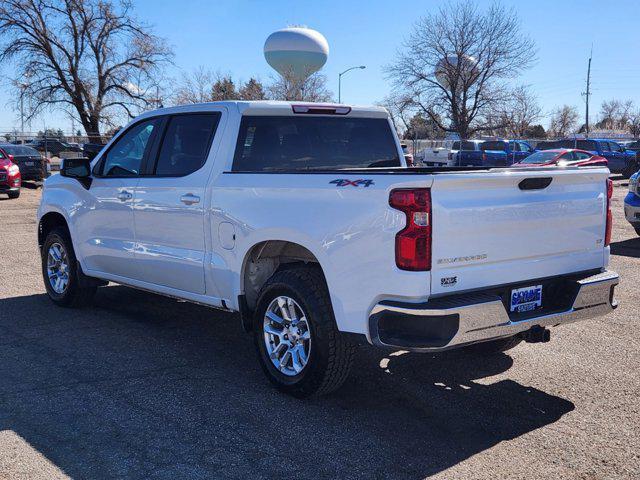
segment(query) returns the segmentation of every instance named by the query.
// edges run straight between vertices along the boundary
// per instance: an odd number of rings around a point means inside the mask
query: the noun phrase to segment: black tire
[[[640,236],[640,226],[634,226],[634,228],[637,234]]]
[[[13,191],[8,192],[8,197],[11,199],[15,199],[19,198],[20,194],[20,190],[16,190],[18,191]]]
[[[65,228],[59,227],[49,232],[46,237],[41,251],[43,279],[48,296],[57,306],[76,308],[91,305],[98,286],[90,285],[83,285],[85,278],[77,261],[71,240],[68,232]],[[68,283],[64,291],[60,293],[56,292],[51,284],[47,272],[48,253],[51,245],[59,243],[64,249],[66,253],[68,266]]]
[[[258,300],[253,323],[254,341],[262,369],[270,382],[280,390],[297,398],[303,398],[327,394],[339,388],[347,378],[355,355],[356,347],[345,335],[338,331],[323,274],[319,268],[310,266],[300,266],[276,272],[263,286]],[[311,339],[308,360],[302,371],[294,376],[285,375],[274,364],[268,354],[263,330],[265,314],[271,303],[280,296],[290,297],[301,307],[308,323]]]
[[[503,338],[491,341],[474,344],[467,347],[467,350],[472,353],[480,355],[493,355],[504,352],[513,348],[520,344],[523,340],[517,336],[513,336],[511,337]]]

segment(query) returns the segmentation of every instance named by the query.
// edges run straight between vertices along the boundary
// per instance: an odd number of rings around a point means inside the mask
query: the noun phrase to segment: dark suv
[[[79,147],[70,145],[57,139],[38,139],[26,145],[37,150],[41,152],[47,152],[53,156],[59,156],[61,152],[79,152],[83,150]]]

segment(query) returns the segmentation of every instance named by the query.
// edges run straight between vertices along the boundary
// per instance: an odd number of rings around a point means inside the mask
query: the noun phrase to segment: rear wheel
[[[634,228],[637,234],[640,236],[640,226],[634,226]]]
[[[16,190],[18,191],[12,191],[8,192],[8,197],[11,199],[15,199],[19,198],[20,194],[20,190]]]
[[[258,302],[254,320],[254,340],[262,369],[268,378],[279,390],[299,398],[323,395],[339,388],[347,378],[354,356],[356,347],[337,329],[323,275],[317,267],[299,267],[276,272],[263,287]]]
[[[70,307],[80,307],[91,303],[97,290],[96,286],[81,286],[82,272],[75,256],[71,240],[66,229],[57,228],[48,233],[42,248],[42,270],[45,287],[51,300],[59,306]]]
[[[512,349],[521,343],[522,339],[516,335],[511,337],[503,338],[491,341],[474,344],[467,347],[467,350],[475,354],[484,355],[493,355]]]

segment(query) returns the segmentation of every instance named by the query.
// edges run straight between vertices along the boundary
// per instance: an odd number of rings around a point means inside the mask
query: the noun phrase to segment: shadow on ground
[[[640,258],[640,238],[636,237],[622,241],[616,242],[611,243],[610,247],[612,256],[613,255],[625,256],[629,257]]]
[[[81,311],[55,308],[44,295],[0,299],[0,430],[12,430],[68,475],[77,478],[372,478],[421,478],[441,471],[493,446],[554,422],[574,408],[572,402],[506,379],[485,385],[476,380],[508,371],[513,359],[503,354],[488,360],[451,353],[439,356],[390,353],[363,347],[346,386],[330,397],[304,402],[278,394],[264,379],[256,361],[251,338],[241,332],[236,318],[201,307],[121,287],[100,288],[95,307]]]

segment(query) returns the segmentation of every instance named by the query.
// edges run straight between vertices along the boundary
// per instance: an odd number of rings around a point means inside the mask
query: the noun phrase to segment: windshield
[[[549,162],[553,160],[558,154],[558,152],[554,152],[546,150],[547,151],[538,151],[528,156],[519,163],[524,164],[544,164]]]
[[[9,154],[16,156],[40,156],[39,152],[32,148],[24,146],[12,145],[8,145],[0,147]]]
[[[243,116],[235,152],[233,166],[234,171],[317,170],[343,168],[396,167],[401,165],[393,133],[387,120],[382,118],[359,118],[304,116]]]

